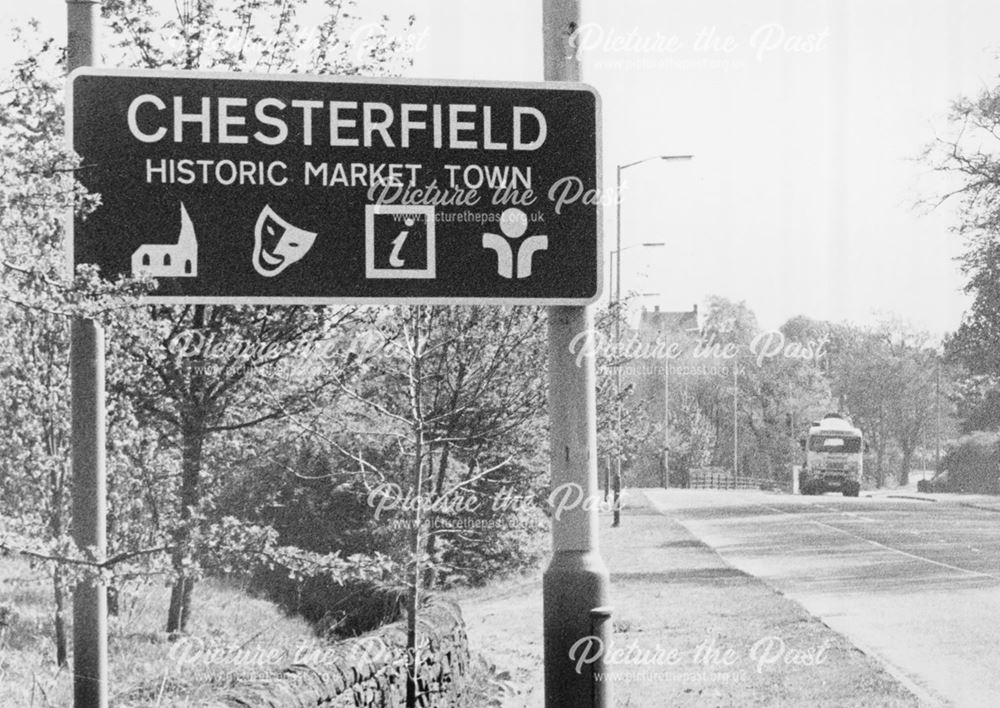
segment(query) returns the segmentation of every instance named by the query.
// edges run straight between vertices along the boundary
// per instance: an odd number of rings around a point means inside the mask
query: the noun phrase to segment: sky
[[[616,166],[659,155],[693,154],[692,161],[652,161],[623,170],[621,221],[623,288],[648,294],[639,299],[645,306],[684,310],[714,294],[746,302],[767,329],[794,315],[867,324],[889,313],[937,336],[957,328],[968,301],[955,260],[962,243],[949,229],[958,223],[953,205],[932,210],[916,206],[943,185],[918,158],[927,143],[948,132],[947,112],[951,100],[994,84],[1000,71],[1000,4],[986,0],[634,0],[584,2],[580,36],[583,79],[601,93],[604,188],[615,186]],[[542,80],[541,0],[360,0],[358,33],[383,14],[392,17],[391,28],[414,50],[410,77],[515,81]],[[47,0],[0,9],[0,27],[37,15],[45,36],[65,37],[64,3]],[[615,249],[615,209],[604,210],[604,251]],[[11,46],[0,47],[0,66],[12,60]],[[403,22],[410,13],[417,17],[411,29]]]

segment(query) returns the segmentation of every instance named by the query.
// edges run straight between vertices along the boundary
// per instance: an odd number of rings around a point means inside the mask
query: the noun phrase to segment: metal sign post
[[[71,326],[70,370],[72,407],[72,536],[78,548],[94,548],[97,562],[103,561],[106,553],[106,516],[104,342],[103,332],[98,322],[74,316]],[[73,637],[74,705],[78,708],[105,708],[108,704],[107,609],[106,588],[95,581],[83,580],[76,584],[73,594]],[[68,37],[67,60],[69,71],[93,64],[97,53],[97,25],[101,14],[98,0],[67,0]]]
[[[549,362],[550,467],[552,489],[565,485],[578,485],[587,503],[565,511],[552,521],[553,555],[543,577],[545,700],[546,708],[579,708],[585,706],[611,706],[610,682],[596,682],[592,673],[600,661],[579,671],[570,654],[575,643],[596,633],[607,648],[612,622],[591,623],[591,611],[607,605],[610,575],[598,551],[597,472],[595,363],[591,347],[586,347],[579,362],[570,345],[581,332],[592,332],[592,314],[586,306],[548,308]],[[579,23],[579,0],[545,0],[543,12],[546,81],[578,81],[579,66],[572,40]]]

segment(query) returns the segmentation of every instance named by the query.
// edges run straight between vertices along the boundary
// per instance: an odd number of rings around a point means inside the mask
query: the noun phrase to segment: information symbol
[[[399,234],[393,241],[393,249],[389,258],[389,265],[394,268],[401,268],[405,266],[405,261],[400,257],[400,253],[405,243],[409,230],[402,230]],[[411,217],[404,219],[404,223],[407,229],[414,226],[415,219]]]
[[[365,229],[366,235],[366,277],[370,279],[396,278],[401,279],[427,279],[436,278],[434,206],[386,205],[367,205]]]

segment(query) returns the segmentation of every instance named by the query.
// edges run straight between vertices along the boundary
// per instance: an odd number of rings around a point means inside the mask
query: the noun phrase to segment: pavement
[[[763,582],[735,568],[687,530],[672,509],[666,514],[656,509],[641,491],[626,490],[622,526],[612,529],[610,515],[602,513],[599,526],[601,553],[610,571],[614,630],[613,643],[619,659],[607,667],[614,684],[615,705],[636,708],[723,706],[766,706],[828,708],[916,707],[921,703],[873,658]],[[507,685],[502,705],[509,708],[542,707],[541,577],[534,573],[509,584],[471,591],[460,598],[472,650],[490,669],[491,676]],[[738,498],[712,493],[705,497],[669,494],[673,500],[692,500],[691,510],[728,501],[743,504]],[[771,661],[761,663],[764,647],[768,648]],[[676,651],[675,660],[665,661],[666,653]]]
[[[711,547],[730,565],[763,581],[797,603],[870,655],[877,657],[894,676],[929,705],[982,707],[1000,705],[1000,676],[995,659],[1000,652],[1000,517],[1000,498],[984,495],[924,494],[907,488],[866,492],[856,499],[839,495],[801,496],[754,491],[678,490],[642,490],[657,508]]]
[[[995,495],[973,494],[935,493],[918,492],[916,488],[916,482],[904,487],[889,489],[874,490],[862,492],[860,496],[877,499],[907,499],[935,503],[955,504],[968,507],[1000,512],[1000,497]]]

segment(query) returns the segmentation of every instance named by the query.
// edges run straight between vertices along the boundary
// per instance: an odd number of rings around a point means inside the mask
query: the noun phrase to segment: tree
[[[0,507],[10,519],[0,543],[8,548],[29,546],[19,539],[47,540],[38,550],[44,553],[66,548],[69,530],[69,496],[67,375],[68,319],[64,286],[58,282],[59,221],[79,196],[71,181],[72,157],[61,149],[58,89],[50,74],[56,67],[51,45],[45,45],[34,57],[18,62],[0,90],[4,100],[0,106],[0,237],[3,247],[0,289],[0,417],[5,434],[0,441]],[[62,565],[52,565],[56,661],[61,667],[67,664],[65,617],[67,583]]]
[[[179,445],[181,469],[176,520],[171,531],[173,564],[178,578],[172,589],[166,625],[167,633],[183,632],[189,617],[193,587],[197,573],[195,533],[211,491],[212,479],[204,474],[205,451],[213,436],[251,427],[311,405],[310,398],[331,382],[333,374],[325,371],[304,380],[268,381],[269,369],[301,355],[297,348],[334,331],[354,316],[352,309],[312,308],[236,308],[196,305],[188,307],[151,307],[151,324],[168,333],[154,343],[142,335],[126,339],[122,345],[143,365],[137,375],[116,378],[115,392],[134,401],[143,420]],[[203,347],[176,344],[179,336],[227,344],[217,358]],[[194,349],[190,356],[181,356],[177,346]]]
[[[269,420],[316,381],[297,380],[278,396],[245,366],[263,366],[290,355],[290,345],[327,333],[342,315],[305,308],[261,313],[235,309],[218,313],[206,307],[136,309],[111,300],[122,294],[133,298],[149,285],[143,281],[112,284],[98,280],[92,269],[80,269],[74,282],[65,278],[63,248],[65,212],[74,207],[84,212],[95,202],[71,180],[76,159],[63,149],[62,66],[51,57],[59,53],[52,41],[26,50],[26,56],[0,91],[4,150],[0,155],[0,222],[4,256],[0,269],[0,310],[4,419],[12,433],[3,443],[4,507],[14,513],[17,528],[5,527],[0,546],[50,563],[56,604],[57,660],[65,662],[65,634],[62,619],[67,568],[128,577],[127,561],[160,553],[166,547],[134,548],[141,539],[163,541],[170,535],[177,576],[167,623],[170,630],[183,630],[193,581],[191,532],[200,524],[206,560],[227,564],[240,542],[268,561],[286,562],[297,575],[308,565],[342,579],[353,565],[362,576],[380,572],[380,558],[340,562],[339,558],[310,556],[276,548],[267,529],[234,529],[227,519],[201,525],[198,506],[205,501],[202,459],[208,435]],[[342,37],[351,20],[348,3],[335,3],[308,38],[295,20],[305,0],[268,5],[252,0],[174,5],[176,18],[163,18],[148,0],[113,0],[102,5],[126,61],[148,67],[296,70],[308,67],[327,73],[387,72],[399,66],[399,43],[384,31],[366,34],[362,45],[352,45]],[[110,436],[109,493],[115,503],[109,516],[111,558],[100,566],[68,542],[67,476],[68,470],[67,322],[75,313],[101,319],[109,333]],[[193,366],[170,350],[171,335],[200,328],[250,341],[261,335],[273,346],[250,357],[230,356],[216,372]],[[171,445],[180,447],[181,484],[163,472]],[[177,510],[161,503],[163,493],[179,490]],[[135,418],[160,421],[159,429],[141,428]],[[133,461],[140,461],[140,475],[133,474]],[[226,541],[220,548],[206,548],[214,541]]]
[[[621,491],[624,483],[622,469],[627,468],[647,443],[657,435],[662,439],[662,427],[653,422],[649,409],[649,401],[635,394],[635,377],[624,377],[623,370],[630,362],[639,361],[651,363],[647,346],[640,344],[638,333],[628,326],[629,303],[633,296],[630,292],[620,303],[612,303],[595,317],[591,345],[594,350],[596,390],[596,418],[598,465],[602,459],[607,462],[605,492],[606,499],[609,485],[613,488],[612,510],[614,527],[621,524]],[[574,346],[579,357],[588,345],[580,332]],[[615,336],[620,331],[620,342]]]
[[[878,486],[883,486],[886,478],[885,461],[890,440],[898,445],[900,463],[897,480],[900,485],[907,485],[914,453],[929,432],[935,416],[937,364],[936,353],[927,346],[928,334],[912,330],[901,322],[886,320],[873,328],[843,327],[837,328],[833,349],[835,353],[834,390],[845,408],[875,445],[876,455],[875,479]]]
[[[755,440],[757,467],[769,479],[784,478],[791,466],[797,445],[792,420],[809,420],[829,405],[830,395],[829,385],[823,375],[822,368],[828,331],[824,324],[793,317],[776,331],[756,333],[743,360],[740,392],[745,416],[745,426]]]
[[[878,488],[885,485],[885,461],[891,435],[889,425],[895,381],[888,381],[892,371],[888,341],[877,334],[860,328],[843,325],[835,328],[830,346],[830,372],[834,396],[839,400],[838,410],[849,414],[854,424],[860,428],[875,453],[874,481]]]
[[[499,507],[494,503],[503,487],[513,487],[513,497],[535,499],[543,478],[540,462],[544,399],[542,309],[485,306],[416,307],[381,310],[373,327],[381,344],[359,358],[358,367],[337,380],[340,397],[347,405],[331,406],[332,398],[318,398],[312,412],[291,414],[290,420],[326,447],[333,460],[324,475],[341,481],[368,501],[375,525],[405,572],[410,670],[408,705],[416,700],[417,618],[426,590],[477,573],[480,579],[487,577],[475,568],[503,549],[505,542],[522,541],[533,528],[506,527],[502,524],[466,525],[463,521],[525,515],[523,507]]]
[[[964,373],[960,374],[952,369],[962,366],[951,364],[946,360],[942,367],[947,373],[946,381],[950,382],[950,388],[943,392],[947,405],[955,407],[955,414],[960,421],[958,432],[962,434],[968,434],[975,431],[995,431],[1000,429],[1000,391],[989,376]]]
[[[923,443],[934,419],[935,395],[936,353],[930,350],[904,344],[898,348],[899,364],[899,376],[903,384],[899,392],[897,414],[891,426],[902,453],[902,457],[898,481],[900,487],[908,484],[914,454],[918,446]]]
[[[99,567],[87,549],[77,549],[70,538],[69,389],[69,321],[78,314],[105,319],[112,307],[120,324],[127,328],[136,314],[116,299],[115,294],[135,295],[134,283],[99,284],[91,271],[82,271],[74,281],[66,277],[62,241],[66,214],[75,206],[85,212],[94,204],[72,181],[75,158],[63,148],[60,66],[54,44],[42,43],[41,50],[18,62],[0,87],[0,208],[0,302],[0,419],[5,434],[0,441],[0,511],[7,520],[0,536],[0,548],[42,561],[52,575],[56,662],[64,666],[68,656],[65,624],[66,594],[71,583],[85,574],[103,573],[107,582],[133,574],[137,569],[124,567],[124,561],[163,550],[155,529],[151,534],[142,510],[122,503],[109,528],[109,559]],[[113,494],[127,498],[136,492],[129,474],[122,474],[123,460],[138,442],[131,408],[126,405],[110,406],[107,420],[117,443],[108,454],[109,482]],[[27,49],[29,37],[18,40]]]
[[[736,464],[739,474],[777,480],[785,477],[791,461],[794,431],[789,430],[789,416],[793,414],[801,420],[828,405],[829,391],[822,375],[823,342],[826,336],[826,326],[801,318],[794,318],[777,331],[762,331],[747,303],[736,303],[718,296],[709,298],[705,319],[696,338],[672,364],[675,370],[684,371],[683,386],[672,407],[672,426],[678,450],[694,468],[710,465],[732,469]]]
[[[933,207],[949,202],[956,204],[958,221],[953,230],[963,241],[964,251],[959,263],[966,280],[964,290],[973,299],[957,331],[945,341],[945,353],[949,362],[964,367],[966,375],[960,398],[965,430],[994,429],[1000,419],[994,411],[994,400],[1000,391],[1000,244],[1000,91],[1000,85],[984,87],[976,96],[960,97],[951,104],[948,134],[936,138],[925,150],[923,158],[948,181],[937,194],[927,197],[924,201]]]
[[[181,448],[181,476],[177,501],[177,521],[172,531],[173,562],[177,580],[173,587],[165,626],[171,634],[185,630],[197,571],[195,533],[205,501],[204,453],[211,436],[256,425],[294,410],[328,382],[323,377],[288,388],[276,397],[264,397],[267,388],[254,373],[294,355],[295,347],[327,335],[351,317],[351,310],[298,307],[255,309],[199,306],[151,308],[152,326],[163,335],[154,349],[141,337],[132,351],[145,365],[145,376],[120,381],[123,391],[139,400],[139,410]],[[162,15],[151,0],[111,0],[101,8],[117,39],[115,47],[130,64],[147,68],[200,69],[267,72],[307,70],[318,74],[385,74],[400,66],[399,42],[383,30],[372,34],[363,48],[351,46],[344,36],[350,21],[349,2],[329,3],[327,13],[307,36],[299,22],[307,0],[291,0],[274,5],[252,0],[172,4],[173,17]],[[170,349],[179,334],[249,343],[265,343],[222,358],[208,366],[203,355],[183,359]]]

